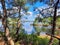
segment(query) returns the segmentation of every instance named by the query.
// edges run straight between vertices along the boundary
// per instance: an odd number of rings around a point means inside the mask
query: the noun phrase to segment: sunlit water
[[[35,32],[35,29],[33,25],[30,25],[34,23],[32,22],[23,22],[23,27],[28,34],[32,34],[30,33]],[[40,32],[41,35],[45,35],[45,32]],[[40,25],[39,27],[41,27]]]

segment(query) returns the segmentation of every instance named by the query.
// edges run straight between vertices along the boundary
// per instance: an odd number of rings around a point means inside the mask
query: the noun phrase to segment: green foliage
[[[4,33],[1,31],[0,32],[0,36],[3,36]]]
[[[40,21],[42,25],[42,18],[38,17],[37,17],[34,22],[33,25],[35,30],[37,35],[39,35],[42,30],[43,29],[39,26],[37,25],[39,25]],[[34,26],[36,23],[37,26]]]
[[[52,17],[46,17],[48,18],[43,18],[42,22],[47,23],[47,24],[51,23],[52,19]]]
[[[26,13],[27,12],[29,8],[28,6],[24,6],[23,9]]]
[[[2,16],[0,14],[0,19],[2,19]]]
[[[37,23],[42,22],[42,18],[38,17],[36,18],[35,19],[34,24]]]
[[[48,37],[44,37],[46,38],[40,38],[39,43],[40,41],[40,45],[47,45],[49,40]]]
[[[60,17],[58,17],[56,21],[57,26],[60,26]]]
[[[24,34],[24,35],[22,33],[20,40],[22,38],[22,41],[23,39],[26,44],[27,45],[29,45],[31,43],[33,45],[47,45],[49,41],[49,37],[43,37],[45,38],[39,37],[38,36],[34,34],[28,35]],[[58,41],[59,40],[55,39],[54,38],[53,45],[58,45]],[[22,36],[22,35],[23,35],[23,36]]]
[[[17,25],[17,23],[18,19],[16,18],[10,18],[6,19],[8,20],[8,26],[10,30],[11,35],[13,33],[15,33]]]
[[[46,32],[47,30],[47,28],[43,27],[42,28],[42,32]]]
[[[23,6],[26,2],[28,0],[15,0],[16,4],[20,6]]]
[[[50,24],[52,23],[52,17],[49,17],[45,18],[41,18],[43,19],[37,18],[35,19],[34,24],[35,25],[36,24],[40,25],[38,24],[41,23],[40,26],[34,26],[35,30],[37,33],[37,34],[41,32],[46,32],[47,30],[47,28],[46,27]],[[38,21],[41,20],[41,22]],[[41,28],[39,27],[42,26]]]
[[[58,41],[59,42],[56,38],[55,40],[54,38],[53,43],[52,45],[59,45]]]
[[[32,5],[38,1],[39,0],[28,0],[28,2]]]

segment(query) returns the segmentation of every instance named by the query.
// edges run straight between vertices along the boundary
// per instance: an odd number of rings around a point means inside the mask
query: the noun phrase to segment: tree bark
[[[54,6],[56,7],[54,7],[54,11],[53,22],[52,32],[51,35],[55,35],[54,34],[56,25],[56,21],[57,9],[59,1],[60,0],[58,0]],[[50,40],[48,45],[52,45],[53,39],[53,37],[51,36]]]
[[[2,22],[4,29],[5,35],[5,39],[7,40],[5,40],[7,44],[12,45],[14,45],[14,43],[11,37],[9,37],[9,29],[7,23],[7,11],[5,5],[5,0],[1,0],[1,2],[3,10],[4,16],[3,14]]]
[[[16,36],[15,42],[17,42],[19,38],[19,30],[21,25],[20,20],[21,16],[20,15],[21,7],[19,7],[19,18],[17,22],[17,28],[16,32],[17,38]]]

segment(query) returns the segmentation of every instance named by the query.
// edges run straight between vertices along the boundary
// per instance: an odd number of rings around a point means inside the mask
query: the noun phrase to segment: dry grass
[[[50,36],[46,35],[41,35],[37,37],[42,38],[46,38],[44,37],[50,38]]]

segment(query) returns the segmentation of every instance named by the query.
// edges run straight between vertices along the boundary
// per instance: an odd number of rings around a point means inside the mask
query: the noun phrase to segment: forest
[[[0,45],[60,45],[60,0],[0,0]]]

